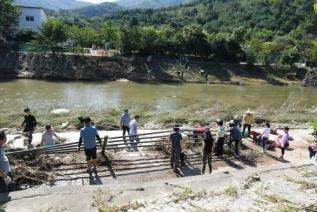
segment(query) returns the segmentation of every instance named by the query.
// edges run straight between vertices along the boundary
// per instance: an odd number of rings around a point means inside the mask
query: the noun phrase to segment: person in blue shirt
[[[84,126],[80,131],[80,136],[79,140],[78,151],[80,151],[81,145],[83,142],[84,144],[84,149],[86,157],[87,165],[88,167],[86,172],[91,173],[91,171],[96,172],[97,172],[96,166],[97,164],[96,156],[97,150],[97,146],[96,137],[99,142],[101,146],[102,144],[101,139],[96,128],[92,126],[92,122],[90,117],[85,117],[84,120]],[[91,169],[92,165],[94,167]]]

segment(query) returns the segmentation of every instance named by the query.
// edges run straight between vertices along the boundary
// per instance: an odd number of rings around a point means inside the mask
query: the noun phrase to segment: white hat
[[[247,114],[253,114],[254,112],[250,110],[250,108],[248,108],[248,110],[244,113]]]

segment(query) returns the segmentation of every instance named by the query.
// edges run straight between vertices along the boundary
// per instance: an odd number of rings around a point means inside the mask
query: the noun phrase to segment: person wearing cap
[[[169,139],[169,140],[171,144],[171,156],[170,160],[171,168],[175,171],[173,172],[178,172],[179,165],[180,155],[182,151],[181,143],[183,138],[182,137],[181,133],[179,131],[179,126],[174,125],[173,130],[174,132],[170,134]]]
[[[223,154],[223,149],[225,138],[225,128],[223,126],[223,120],[219,119],[217,121],[218,127],[216,139],[217,143],[216,144],[216,156],[222,158]]]
[[[28,108],[24,109],[24,111],[25,114],[23,123],[21,125],[22,128],[25,125],[23,132],[27,134],[29,145],[31,145],[33,138],[33,136],[32,135],[37,124],[36,118],[32,115],[30,110],[31,109]]]
[[[214,139],[213,138],[211,132],[209,128],[206,128],[205,131],[205,136],[203,145],[202,150],[203,157],[202,158],[203,162],[202,173],[203,175],[205,173],[206,165],[206,164],[208,160],[209,173],[213,172],[212,171],[212,152]]]
[[[126,137],[125,136],[127,131],[128,135],[130,130],[129,124],[131,120],[130,117],[128,110],[129,109],[125,109],[124,112],[124,113],[121,117],[120,121],[120,125],[123,133],[123,140],[126,141]]]
[[[229,124],[230,128],[230,137],[229,141],[230,139],[230,144],[229,144],[231,147],[231,143],[234,142],[235,146],[235,157],[238,158],[240,157],[239,150],[239,144],[242,138],[242,136],[240,130],[235,123],[233,119]]]
[[[138,123],[140,116],[138,115],[136,115],[133,120],[131,120],[129,124],[130,132],[129,130],[130,142],[130,146],[136,151],[138,151],[137,146],[138,140],[139,142],[137,129],[138,127]]]
[[[55,142],[53,138],[54,135],[55,138],[59,138],[53,130],[52,131],[51,125],[46,125],[45,128],[45,132],[42,134],[41,145],[42,146],[46,147],[51,146],[55,144]]]
[[[96,158],[97,148],[96,137],[99,142],[101,147],[102,146],[102,142],[97,130],[95,127],[92,127],[91,122],[92,122],[90,117],[85,117],[84,120],[84,126],[80,131],[80,135],[78,147],[78,151],[80,151],[81,145],[83,141],[84,145],[84,149],[86,157],[87,165],[87,172],[90,173],[92,172],[90,171],[97,172],[96,166],[97,164]]]
[[[0,193],[6,193],[10,191],[12,187],[12,179],[13,177],[11,169],[8,158],[7,157],[5,154],[5,151],[4,146],[6,142],[6,135],[4,131],[0,131]]]
[[[242,136],[245,137],[245,131],[247,127],[248,130],[248,134],[250,134],[251,130],[251,124],[254,123],[254,117],[253,113],[249,108],[245,113],[243,117],[242,124],[243,122],[243,125]]]

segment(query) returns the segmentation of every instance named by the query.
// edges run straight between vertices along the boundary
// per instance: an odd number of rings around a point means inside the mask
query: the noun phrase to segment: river
[[[29,107],[38,113],[44,113],[57,108],[65,108],[76,111],[87,110],[98,110],[114,108],[125,108],[142,107],[147,110],[151,111],[168,112],[193,105],[202,105],[206,106],[216,104],[228,104],[235,105],[238,109],[263,107],[263,106],[280,108],[285,102],[294,101],[298,101],[302,107],[309,108],[317,104],[317,89],[297,86],[288,86],[284,87],[268,85],[250,85],[246,86],[224,85],[192,84],[143,84],[131,82],[107,82],[103,83],[85,82],[51,82],[36,80],[11,80],[13,81],[0,82],[0,101],[1,105],[0,110],[1,113],[12,113],[21,112],[25,107]]]

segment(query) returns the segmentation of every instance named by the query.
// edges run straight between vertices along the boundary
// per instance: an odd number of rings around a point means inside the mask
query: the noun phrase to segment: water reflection
[[[220,104],[232,105],[236,108],[240,109],[248,108],[265,107],[269,106],[278,108],[282,106],[285,102],[300,101],[303,107],[311,107],[317,104],[317,89],[294,86],[282,87],[266,85],[248,86],[216,85],[197,84],[175,85],[159,85],[141,84],[130,82],[89,83],[77,82],[58,83],[32,80],[14,80],[16,81],[0,82],[0,111],[5,113],[10,112],[22,111],[23,107],[30,107],[38,112],[44,113],[57,108],[67,108],[73,110],[94,110],[115,108],[116,109],[141,107],[151,111],[173,111],[183,107],[194,106],[198,108],[201,106],[211,107],[215,104]]]

